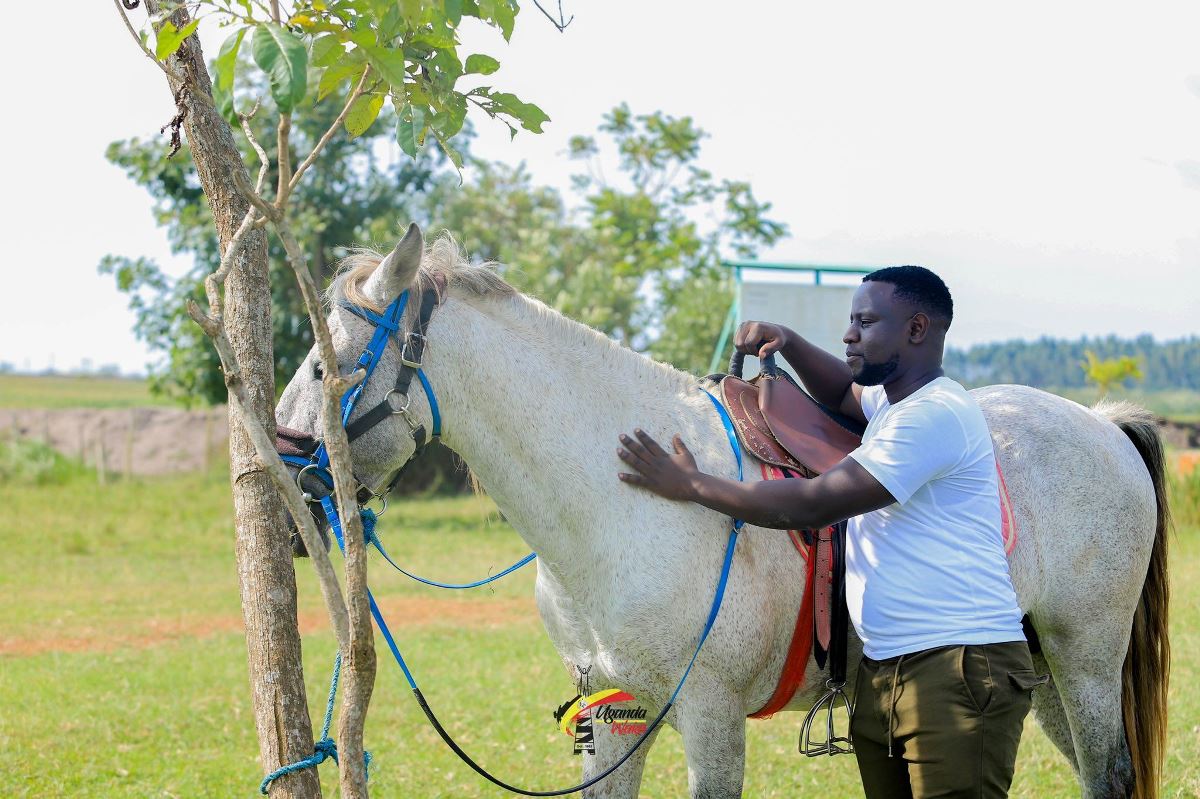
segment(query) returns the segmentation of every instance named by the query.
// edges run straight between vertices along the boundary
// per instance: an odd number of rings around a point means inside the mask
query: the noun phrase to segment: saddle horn
[[[775,379],[778,375],[779,371],[774,359],[774,353],[770,353],[759,361],[760,375],[770,379]],[[745,355],[746,354],[735,350],[731,357],[729,367],[729,373],[735,377],[742,378]]]

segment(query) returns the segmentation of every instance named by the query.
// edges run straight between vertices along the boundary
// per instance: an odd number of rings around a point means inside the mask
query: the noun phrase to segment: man
[[[864,277],[852,300],[844,363],[786,328],[761,322],[745,322],[734,337],[737,350],[760,357],[780,351],[816,400],[867,425],[860,446],[829,471],[813,479],[739,482],[702,473],[678,434],[670,454],[641,430],[620,437],[619,457],[635,471],[618,478],[669,498],[694,502],[765,528],[817,529],[848,518],[846,595],[850,617],[863,645],[851,728],[864,790],[868,797],[1006,797],[1024,720],[1031,704],[1032,664],[1003,548],[995,458],[987,423],[974,399],[941,369],[945,336],[953,317],[952,299],[942,279],[921,266],[880,269]]]

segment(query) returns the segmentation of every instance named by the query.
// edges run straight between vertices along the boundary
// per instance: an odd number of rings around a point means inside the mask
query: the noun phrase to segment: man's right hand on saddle
[[[795,334],[789,329],[781,325],[758,321],[746,321],[739,326],[734,337],[734,347],[737,352],[755,356],[761,359],[770,354],[778,352],[785,348]]]

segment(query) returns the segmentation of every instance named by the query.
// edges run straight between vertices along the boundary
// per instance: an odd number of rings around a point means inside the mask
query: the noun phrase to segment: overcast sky
[[[1200,49],[1200,3],[1143,4],[1080,2],[982,4],[957,2],[721,3],[563,0],[574,22],[560,34],[528,3],[510,45],[491,29],[465,30],[467,52],[486,52],[503,62],[492,83],[540,105],[553,118],[542,137],[522,132],[511,144],[502,125],[478,118],[477,155],[527,164],[537,180],[564,188],[578,166],[563,153],[570,134],[592,132],[605,110],[625,100],[635,111],[690,115],[707,131],[701,162],[719,177],[746,179],[793,233],[763,258],[838,264],[922,263],[943,275],[957,302],[950,346],[1017,337],[1152,334],[1159,340],[1200,333]],[[0,51],[9,121],[0,131],[6,201],[1,223],[8,251],[0,328],[0,359],[23,369],[113,363],[140,372],[149,356],[134,338],[125,300],[95,268],[104,253],[152,256],[178,273],[187,263],[173,257],[149,216],[149,197],[102,158],[110,140],[152,133],[173,114],[163,77],[130,41],[109,1],[82,2],[52,35],[12,37]],[[210,58],[223,36],[212,30],[203,37]]]

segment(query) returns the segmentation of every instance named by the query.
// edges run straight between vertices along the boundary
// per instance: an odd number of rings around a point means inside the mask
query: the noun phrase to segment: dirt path
[[[96,653],[127,649],[143,649],[190,639],[200,639],[244,630],[241,616],[208,616],[177,619],[148,619],[139,624],[107,629],[82,628],[70,634],[0,638],[0,656],[28,657],[48,653]],[[490,629],[515,624],[538,624],[538,616],[532,599],[496,599],[477,601],[400,597],[379,600],[380,607],[392,628],[413,628],[450,625],[457,628]],[[299,615],[300,630],[303,635],[329,630],[329,620],[322,611],[302,611]]]
[[[167,407],[136,407],[116,409],[40,409],[0,408],[0,435],[40,440],[64,455],[76,458],[90,466],[110,472],[145,475],[201,470],[225,457],[225,442],[228,436],[226,412],[223,407],[192,411]]]

